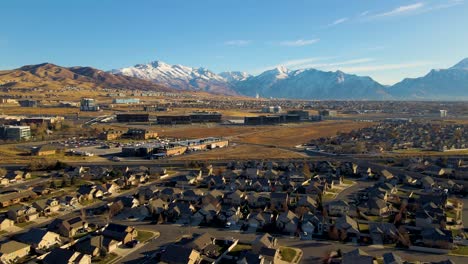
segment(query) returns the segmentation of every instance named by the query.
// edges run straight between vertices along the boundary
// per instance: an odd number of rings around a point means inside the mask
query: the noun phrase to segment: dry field
[[[322,137],[335,135],[339,132],[345,132],[372,125],[372,123],[355,122],[347,121],[326,121],[318,123],[296,124],[278,126],[236,127],[197,127],[190,129],[177,127],[161,133],[171,137],[200,136],[222,136],[227,137],[236,145],[223,149],[218,149],[205,152],[196,153],[180,157],[172,158],[176,160],[202,160],[225,159],[257,159],[280,158],[304,158],[304,154],[287,149],[306,142],[312,139]]]
[[[278,148],[271,148],[262,146],[254,145],[237,145],[235,146],[231,146],[227,148],[221,149],[217,149],[209,151],[196,153],[173,158],[170,160],[196,160],[201,161],[208,160],[231,159],[235,160],[244,159],[263,159],[276,158],[280,159],[295,158],[304,158],[305,156],[299,153],[291,151]]]
[[[324,121],[324,122],[300,124],[294,124],[270,127],[266,127],[262,131],[246,135],[241,135],[236,139],[232,140],[246,143],[261,144],[285,147],[293,147],[300,144],[305,143],[313,139],[324,137],[334,136],[339,132],[347,132],[373,125],[373,123],[365,122],[341,121]]]

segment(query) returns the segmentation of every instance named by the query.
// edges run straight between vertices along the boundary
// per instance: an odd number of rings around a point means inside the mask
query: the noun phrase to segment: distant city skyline
[[[64,66],[90,66],[105,70],[109,70],[157,60],[194,67],[204,67],[217,73],[225,71],[244,71],[254,75],[281,65],[291,69],[314,68],[327,71],[341,70],[347,73],[368,76],[383,84],[393,84],[407,77],[417,77],[425,75],[430,69],[447,68],[468,56],[468,35],[465,30],[468,23],[468,4],[463,0],[369,1],[309,1],[305,0],[289,1],[270,0],[246,1],[223,1],[215,0],[193,1],[174,0],[168,1],[131,1],[113,0],[91,1],[28,0],[20,1],[7,0],[2,3],[2,14],[0,22],[5,26],[0,35],[0,70],[14,69],[23,65],[49,62]]]

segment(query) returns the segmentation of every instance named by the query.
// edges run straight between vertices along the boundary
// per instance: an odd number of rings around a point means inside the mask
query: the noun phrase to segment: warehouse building
[[[118,122],[130,123],[131,122],[149,122],[149,114],[145,113],[123,113],[115,115]]]

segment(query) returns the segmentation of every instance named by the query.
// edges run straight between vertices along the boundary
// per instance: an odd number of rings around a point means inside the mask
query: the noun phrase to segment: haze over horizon
[[[196,67],[203,67],[218,73],[225,71],[244,71],[254,75],[282,64],[289,69],[313,68],[329,71],[341,70],[347,73],[370,76],[382,84],[393,84],[407,77],[418,77],[426,74],[430,69],[449,68],[468,55],[468,35],[460,33],[468,23],[468,4],[462,0],[433,0],[378,2],[368,0],[357,3],[345,3],[335,0],[319,3],[304,0],[293,3],[284,1],[238,1],[229,3],[210,0],[193,2],[177,1],[143,1],[135,2],[106,0],[97,2],[88,0],[76,2],[24,0],[3,2],[0,20],[6,27],[0,35],[0,69],[10,69],[29,64],[49,62],[65,66],[88,66],[108,70],[159,60],[172,64],[179,64]]]

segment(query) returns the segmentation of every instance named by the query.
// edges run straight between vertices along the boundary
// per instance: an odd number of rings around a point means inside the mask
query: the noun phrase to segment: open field
[[[52,161],[54,162],[58,160],[63,161],[105,161],[107,159],[96,156],[91,157],[73,156],[67,156],[63,153],[58,153],[54,155],[40,156],[30,156],[29,153],[25,149],[19,148],[11,144],[6,145],[0,145],[0,155],[2,163],[28,163],[32,161],[50,162]]]
[[[325,122],[292,124],[270,127],[265,127],[260,131],[246,135],[240,135],[238,138],[233,140],[245,143],[272,145],[284,147],[293,147],[302,143],[306,143],[312,139],[316,139],[322,137],[326,137],[333,136],[340,132],[347,132],[373,125],[373,123],[365,122],[341,121],[323,121]]]
[[[278,148],[271,148],[262,146],[254,145],[237,145],[222,149],[217,149],[209,151],[204,152],[200,152],[173,158],[170,160],[197,160],[201,161],[205,160],[228,159],[267,159],[272,157],[281,159],[282,158],[304,158],[305,156],[299,153],[291,151]]]

